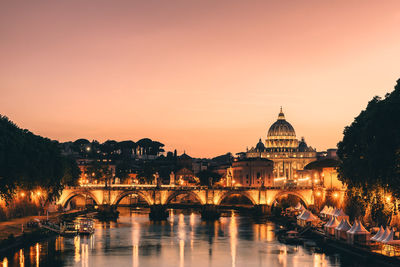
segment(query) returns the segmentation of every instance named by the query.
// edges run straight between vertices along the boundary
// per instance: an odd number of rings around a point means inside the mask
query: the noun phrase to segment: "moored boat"
[[[77,223],[76,222],[76,227],[78,234],[83,235],[89,235],[94,233],[94,229],[93,222],[92,220],[87,218],[82,218],[84,219],[79,219]]]
[[[77,235],[78,232],[77,231],[76,224],[73,222],[68,222],[61,225],[60,231],[60,235],[65,236],[73,236]]]

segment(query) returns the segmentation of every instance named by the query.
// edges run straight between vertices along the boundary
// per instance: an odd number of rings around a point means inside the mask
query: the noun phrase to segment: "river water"
[[[198,267],[215,267],[230,266],[234,267],[285,266],[357,266],[357,261],[335,254],[318,253],[300,246],[285,245],[278,242],[274,234],[275,224],[270,222],[256,224],[248,217],[242,216],[233,211],[229,211],[226,216],[213,223],[202,222],[199,214],[193,212],[171,211],[169,221],[158,223],[150,222],[146,213],[122,208],[118,222],[105,223],[95,222],[96,233],[89,237],[57,237],[20,250],[0,259],[0,267],[13,266],[78,266],[115,267],[136,266],[179,267],[187,266]]]

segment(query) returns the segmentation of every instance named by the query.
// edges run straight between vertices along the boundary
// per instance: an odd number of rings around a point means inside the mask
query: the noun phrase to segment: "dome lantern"
[[[282,110],[282,105],[280,108],[280,112],[278,116],[278,120],[285,120],[285,118],[284,114]]]

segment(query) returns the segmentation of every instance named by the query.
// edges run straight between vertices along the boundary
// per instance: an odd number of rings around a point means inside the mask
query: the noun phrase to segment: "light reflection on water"
[[[320,253],[315,253],[300,247],[283,245],[276,240],[274,233],[275,224],[269,222],[261,224],[255,224],[248,218],[233,212],[227,217],[223,217],[218,221],[209,223],[201,221],[199,214],[192,212],[170,211],[170,217],[167,222],[150,223],[146,213],[134,213],[122,208],[119,222],[103,223],[97,222],[95,234],[91,236],[61,237],[39,243],[19,251],[2,259],[0,266],[78,266],[82,267],[95,266],[112,266],[116,267],[129,266],[153,266],[178,267],[191,266],[195,267],[244,266],[248,267],[257,266],[279,266],[283,267],[296,266],[304,267],[309,266],[322,267],[341,266],[339,256],[330,256]]]

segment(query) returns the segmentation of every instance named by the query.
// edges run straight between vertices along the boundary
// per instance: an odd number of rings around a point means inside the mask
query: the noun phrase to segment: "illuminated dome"
[[[291,136],[296,137],[295,131],[293,127],[290,123],[285,120],[284,114],[282,111],[282,107],[281,110],[278,116],[278,120],[274,123],[273,123],[269,129],[267,137],[274,137],[278,139],[285,138]]]
[[[278,116],[278,120],[274,123],[273,123],[269,129],[268,134],[268,139],[287,139],[287,137],[291,137],[295,138],[296,136],[295,131],[292,125],[288,122],[285,119],[284,113],[282,111],[282,107]]]
[[[266,143],[266,148],[272,149],[276,151],[292,151],[292,149],[296,149],[298,146],[298,140],[296,139],[296,135],[295,131],[293,127],[290,123],[285,120],[284,114],[281,108],[277,121],[271,125],[268,131]]]

